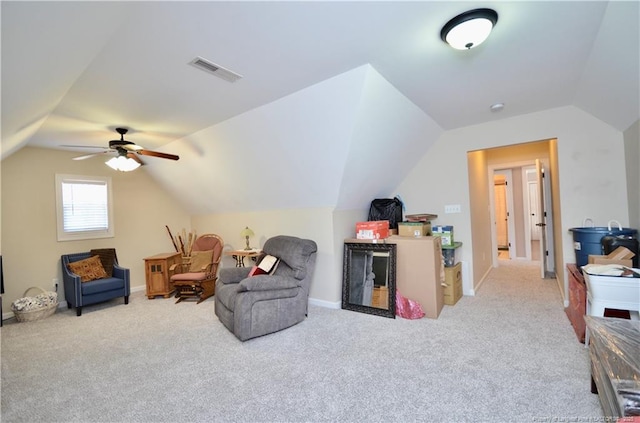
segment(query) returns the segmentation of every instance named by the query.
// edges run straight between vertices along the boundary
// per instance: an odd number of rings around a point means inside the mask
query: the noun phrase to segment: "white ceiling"
[[[2,2],[2,158],[25,145],[58,148],[62,144],[106,146],[108,140],[117,138],[114,128],[122,125],[132,129],[127,138],[150,149],[159,149],[166,144],[354,68],[368,63],[445,130],[555,107],[575,105],[622,131],[639,119],[639,3],[618,1],[404,2],[64,2]],[[455,51],[439,39],[440,28],[453,16],[477,7],[491,7],[499,13],[499,21],[486,43],[469,51]],[[231,84],[187,64],[198,55],[243,75],[242,80]],[[504,101],[505,110],[491,114],[489,105]]]

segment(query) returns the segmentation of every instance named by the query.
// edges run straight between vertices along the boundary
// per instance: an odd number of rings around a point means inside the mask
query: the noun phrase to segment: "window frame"
[[[113,209],[112,182],[111,177],[105,176],[94,176],[63,174],[55,174],[56,201],[57,233],[57,241],[63,241],[86,240],[92,239],[111,238],[115,236],[114,218]],[[63,191],[62,187],[63,183],[92,184],[106,185],[107,191],[107,229],[92,230],[68,232],[64,231]]]

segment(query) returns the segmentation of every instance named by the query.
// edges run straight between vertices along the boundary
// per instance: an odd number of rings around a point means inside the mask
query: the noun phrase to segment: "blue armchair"
[[[77,316],[81,316],[83,306],[89,305],[120,297],[124,297],[124,303],[127,305],[130,293],[130,274],[129,270],[118,266],[117,261],[113,265],[112,276],[107,275],[107,277],[87,282],[82,282],[80,276],[70,271],[68,264],[89,258],[93,255],[89,252],[61,255],[61,261],[65,295],[67,303],[69,309],[76,308]]]

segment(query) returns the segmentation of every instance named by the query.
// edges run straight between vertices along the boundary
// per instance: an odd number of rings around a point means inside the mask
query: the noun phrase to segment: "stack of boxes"
[[[433,226],[432,231],[433,236],[437,236],[441,238],[442,244],[442,250],[445,268],[444,270],[445,276],[444,299],[445,304],[450,305],[455,305],[462,295],[461,263],[456,263],[455,256],[455,250],[460,247],[463,243],[454,241],[454,231],[453,226]]]
[[[407,221],[398,222],[398,235],[404,237],[411,237],[418,238],[426,236],[440,237],[444,262],[445,285],[444,290],[444,303],[448,305],[455,305],[462,296],[462,286],[461,263],[455,261],[455,250],[460,247],[463,243],[454,241],[454,231],[453,226],[431,225],[431,220],[437,218],[437,215],[427,214],[406,215]],[[378,221],[356,222],[356,239],[381,240],[390,236],[389,220]]]

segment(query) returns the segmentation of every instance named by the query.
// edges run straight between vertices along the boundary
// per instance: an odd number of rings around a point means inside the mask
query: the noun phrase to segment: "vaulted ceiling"
[[[2,155],[3,159],[25,145],[60,149],[62,145],[107,146],[107,141],[116,138],[115,127],[131,128],[127,138],[150,149],[163,149],[168,144],[367,64],[444,130],[567,105],[577,106],[621,131],[639,119],[639,2],[609,1],[565,1],[436,2],[432,1],[284,2],[0,2],[2,24]],[[452,17],[466,10],[488,6],[498,11],[499,21],[487,42],[469,51],[453,50],[440,39],[440,28]],[[200,56],[243,76],[233,84],[188,65]],[[488,107],[497,101],[505,104],[504,110],[493,114]]]

